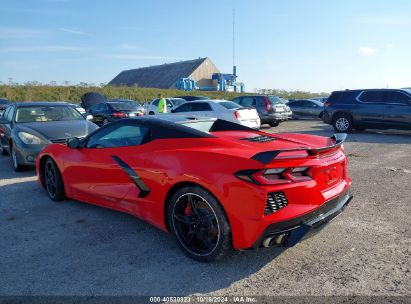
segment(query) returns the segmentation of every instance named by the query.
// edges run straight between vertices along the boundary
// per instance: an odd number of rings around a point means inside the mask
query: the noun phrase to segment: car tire
[[[107,125],[109,123],[108,119],[105,118],[102,123],[103,126]]]
[[[27,168],[19,163],[17,153],[13,144],[10,144],[10,156],[13,168],[15,172],[18,172],[25,171],[23,170]]]
[[[170,230],[181,250],[189,257],[200,262],[211,262],[219,259],[229,254],[232,250],[232,242],[231,229],[223,208],[215,197],[209,191],[197,186],[186,186],[176,191],[171,198],[168,208],[168,221]]]
[[[155,114],[152,110],[151,112],[150,110],[149,115],[155,115]]]
[[[323,112],[322,110],[319,115],[319,118],[322,119],[324,113]]]
[[[272,127],[277,127],[279,124],[279,122],[271,122],[267,124],[271,125],[269,126]]]
[[[49,156],[44,163],[44,165],[42,169],[43,171],[44,182],[44,186],[46,190],[49,197],[54,201],[62,201],[65,197],[64,184],[61,175],[60,171],[55,163]]]
[[[336,114],[333,119],[333,126],[335,131],[339,133],[350,133],[353,127],[352,117],[348,114],[342,113],[340,114]]]
[[[8,153],[1,143],[0,141],[0,154],[4,156],[7,155],[8,155]]]

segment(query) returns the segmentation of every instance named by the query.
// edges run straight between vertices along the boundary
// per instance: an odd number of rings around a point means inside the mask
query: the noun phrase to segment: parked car
[[[81,114],[66,103],[60,102],[21,102],[11,104],[6,110],[2,118],[0,118],[0,151],[2,155],[10,154],[14,171],[21,171],[27,166],[31,166],[35,164],[35,159],[40,151],[47,145],[51,143],[65,143],[68,138],[75,137],[84,137],[91,132],[98,128],[95,124],[86,120]]]
[[[286,107],[279,97],[275,96],[264,96],[258,95],[256,96],[244,96],[238,97],[233,99],[233,102],[245,107],[252,107],[256,109],[259,115],[262,124],[268,124],[273,127],[278,126],[280,122],[286,121],[288,119],[288,115]]]
[[[136,105],[132,105],[128,103],[123,102],[111,101],[106,102],[98,103],[92,106],[88,113],[93,116],[92,121],[100,126],[105,125],[115,120],[132,117],[140,116],[144,115]]]
[[[323,110],[324,106],[322,102],[316,100],[306,99],[302,99],[298,100],[290,101],[286,104],[291,108],[293,115],[292,113],[292,117],[297,119],[300,118],[312,118],[316,119],[321,118],[323,114]]]
[[[291,109],[288,105],[288,100],[284,99],[286,98],[280,97],[279,96],[279,100],[284,104],[286,115],[287,113],[287,120],[292,119],[292,115],[293,113]]]
[[[82,114],[85,118],[87,114],[85,109],[78,104],[70,103],[68,103],[68,105],[75,109],[81,114]]]
[[[354,90],[336,91],[332,93],[327,102],[324,103],[324,114],[322,118],[325,123],[333,125],[334,129],[338,132],[349,132],[354,128],[358,130],[363,130],[367,128],[376,129],[400,129],[411,130],[411,90],[405,89],[366,89],[364,90]]]
[[[9,100],[8,100],[4,98],[0,98],[0,116],[1,116],[6,108],[10,103]]]
[[[283,134],[279,136],[254,130],[241,125],[222,120],[180,121],[179,124],[161,119],[162,115],[120,120],[105,126],[82,139],[71,138],[66,145],[49,145],[41,153],[36,162],[38,180],[52,201],[59,201],[68,198],[128,213],[148,222],[161,229],[172,234],[181,250],[190,257],[201,262],[210,262],[228,255],[234,249],[242,249],[275,246],[289,247],[321,230],[324,225],[341,213],[352,197],[350,193],[351,180],[347,173],[347,161],[342,145],[347,135],[337,134],[330,138],[304,134]]]
[[[254,108],[245,108],[231,101],[223,100],[204,100],[198,101],[187,102],[172,110],[172,113],[177,113],[187,115],[207,117],[213,117],[225,120],[244,125],[251,128],[259,129],[261,125],[260,119],[257,112]]]
[[[312,100],[316,100],[322,103],[326,102],[327,101],[329,97],[321,96],[323,97],[313,97],[309,99]]]
[[[185,99],[179,98],[166,98],[166,103],[167,111],[170,112],[171,110],[176,108],[187,101]],[[146,115],[153,115],[158,114],[158,104],[160,99],[156,98],[158,99],[155,99],[151,102],[144,105]]]
[[[145,115],[145,110],[143,105],[139,102],[134,100],[128,99],[111,99],[108,101],[113,102],[121,102],[126,103],[132,106],[136,115],[137,116],[141,116]]]
[[[105,96],[99,93],[95,92],[88,92],[82,95],[80,105],[87,111],[89,111],[95,104],[104,103],[109,101]]]
[[[173,98],[179,98],[183,99],[187,101],[206,100],[210,99],[209,97],[205,96],[193,96],[187,95],[185,96],[176,96]]]

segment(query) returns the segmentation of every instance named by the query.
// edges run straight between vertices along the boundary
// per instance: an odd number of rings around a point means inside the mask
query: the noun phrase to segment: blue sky
[[[317,91],[328,91],[349,88],[390,87],[411,86],[411,0],[405,0],[291,0],[287,1],[271,0],[239,0],[175,1],[159,0],[112,1],[62,0],[10,1],[0,0],[0,81],[5,82],[10,78],[17,82],[36,81],[47,83],[51,81],[76,83],[83,82],[99,84],[108,82],[122,70],[201,57],[210,57],[222,72],[232,72],[232,7],[236,13],[236,62],[240,78],[245,84],[248,92],[258,88]]]

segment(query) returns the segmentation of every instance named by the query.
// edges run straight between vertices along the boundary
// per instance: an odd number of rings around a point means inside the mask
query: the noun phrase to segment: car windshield
[[[223,102],[219,102],[220,106],[221,105],[227,109],[235,109],[242,108],[242,106],[236,103],[229,101],[225,101]]]
[[[208,120],[200,121],[202,120],[197,121],[193,120],[195,121],[188,121],[180,124],[197,130],[200,131],[208,133],[213,125],[215,121],[216,120]]]
[[[38,122],[63,121],[80,120],[84,120],[83,116],[76,110],[69,106],[53,106],[37,106],[21,107],[17,108],[17,110],[15,118],[15,122],[19,123]]]
[[[110,103],[110,104],[114,110],[119,111],[130,111],[135,109],[135,106],[132,105],[128,103],[120,102],[113,102],[115,103]]]
[[[172,99],[171,102],[173,103],[174,107],[177,107],[186,102],[186,100],[182,99],[178,98],[180,99]]]
[[[281,100],[282,99],[276,96],[270,96],[268,97],[271,103],[274,104],[279,103],[283,103],[283,101]]]

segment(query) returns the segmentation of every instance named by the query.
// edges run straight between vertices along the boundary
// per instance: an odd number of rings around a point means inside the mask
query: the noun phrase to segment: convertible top
[[[149,128],[151,132],[149,140],[173,138],[214,138],[217,137],[207,132],[204,132],[188,126],[188,124],[192,124],[204,122],[213,122],[208,132],[227,131],[250,131],[255,132],[255,130],[242,125],[227,121],[213,118],[197,117],[182,115],[171,115],[166,118],[162,118],[163,115],[158,115],[158,117],[146,116],[119,120],[106,126],[114,124],[132,123]]]

